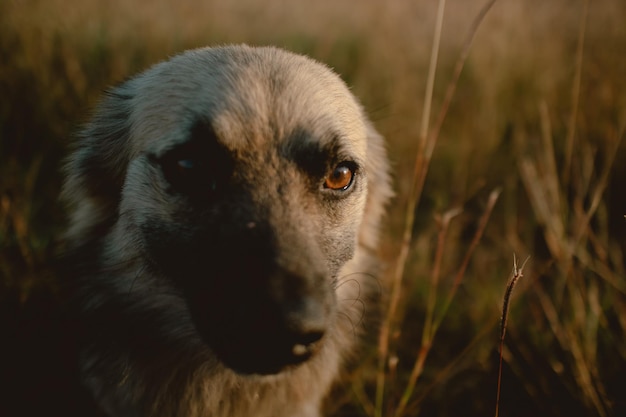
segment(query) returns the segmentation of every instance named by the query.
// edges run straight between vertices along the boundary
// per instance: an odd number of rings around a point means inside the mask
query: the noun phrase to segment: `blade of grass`
[[[407,406],[405,414],[413,416],[418,415],[419,409],[419,404],[423,402],[425,398],[427,398],[435,388],[439,386],[449,377],[453,370],[459,369],[463,358],[477,346],[493,330],[496,320],[494,319],[484,324],[481,330],[476,334],[474,336],[470,343],[464,347],[462,351],[448,363],[437,374],[426,386],[420,388],[419,393]]]
[[[404,271],[412,237],[413,228],[415,217],[415,210],[418,204],[421,194],[425,177],[428,170],[429,158],[425,158],[425,151],[432,99],[437,63],[445,6],[445,0],[439,0],[436,24],[424,102],[424,111],[422,119],[420,142],[414,166],[414,171],[406,213],[404,229],[400,252],[397,261],[394,275],[392,281],[392,286],[388,309],[379,334],[379,357],[376,382],[375,417],[382,417],[383,404],[385,387],[385,370],[388,359],[391,328],[393,326],[399,301]]]
[[[455,64],[452,77],[447,87],[442,105],[432,132],[430,136],[431,140],[427,149],[427,155],[432,155],[436,141],[438,137],[447,114],[450,105],[456,91],[459,79],[470,52],[474,40],[477,33],[478,29],[489,11],[497,0],[489,0],[483,6],[473,21],[469,29],[465,38],[461,52]]]
[[[512,275],[507,284],[503,302],[501,323],[500,330],[499,355],[499,363],[497,387],[495,417],[498,417],[499,413],[499,409],[502,377],[503,351],[504,341],[505,337],[509,311],[510,299],[514,288],[520,278],[523,277],[523,269],[530,258],[529,256],[518,269],[516,256],[514,254],[514,262]]]
[[[582,71],[582,67],[584,48],[584,43],[589,6],[589,0],[585,0],[583,11],[581,15],[579,29],[577,45],[574,81],[572,87],[572,110],[569,120],[566,141],[566,148],[565,163],[562,176],[565,184],[569,183],[569,179],[572,163],[575,135],[578,112]]]
[[[542,160],[545,171],[544,175],[546,186],[546,197],[550,200],[546,201],[550,208],[550,212],[555,216],[560,216],[562,212],[561,207],[561,193],[559,187],[559,179],[556,161],[556,154],[554,148],[552,131],[548,107],[545,101],[542,100],[539,105],[540,123],[542,131],[541,135],[543,150]],[[558,219],[553,219],[549,222],[556,227],[562,226]],[[556,232],[557,236],[561,236],[565,233],[561,230]]]
[[[456,89],[459,79],[477,31],[484,18],[496,0],[488,0],[472,23],[465,41],[460,55],[455,65],[453,76],[448,85],[443,104],[439,113],[436,126],[432,134],[428,135],[428,130],[437,63],[445,6],[445,0],[439,0],[438,10],[426,88],[420,135],[420,143],[414,166],[414,172],[405,220],[405,225],[400,253],[397,260],[396,267],[392,282],[392,288],[388,310],[380,332],[379,341],[379,358],[376,383],[375,417],[382,417],[385,381],[385,369],[389,353],[389,338],[399,302],[402,279],[411,242],[416,208],[420,199],[429,165],[440,131]]]
[[[616,138],[613,148],[609,150],[599,179],[595,188],[591,194],[589,207],[584,214],[583,218],[578,225],[578,229],[573,241],[572,247],[573,247],[575,253],[578,246],[590,223],[593,216],[600,205],[604,193],[609,184],[609,179],[614,162],[623,138],[623,131]]]
[[[479,221],[477,229],[473,237],[469,247],[466,252],[460,267],[455,276],[451,290],[449,292],[441,312],[433,327],[433,332],[436,332],[447,312],[462,281],[472,255],[479,242],[486,227],[488,221],[502,190],[498,188],[491,192],[484,212]]]
[[[448,211],[438,219],[439,230],[437,242],[437,246],[434,263],[431,274],[431,281],[429,287],[429,292],[427,300],[427,306],[424,327],[422,337],[422,341],[428,343],[431,339],[433,335],[432,332],[433,318],[437,296],[437,292],[441,267],[441,262],[443,258],[445,239],[450,221],[462,212],[461,208],[457,208]]]
[[[461,209],[457,208],[448,211],[438,220],[439,228],[437,247],[435,255],[435,259],[431,274],[431,281],[429,287],[429,293],[427,301],[427,309],[420,350],[410,376],[409,381],[399,404],[393,416],[401,416],[405,409],[408,402],[411,397],[414,387],[422,371],[432,343],[431,334],[431,329],[436,301],[436,297],[445,244],[445,240],[450,222],[455,217],[461,213]]]
[[[417,382],[423,371],[425,362],[429,353],[437,331],[450,305],[463,278],[470,259],[483,233],[491,213],[500,193],[499,189],[491,192],[486,209],[481,218],[475,234],[458,271],[453,282],[453,285],[446,299],[442,313],[436,319],[433,315],[427,316],[424,327],[421,345],[411,373],[397,409],[393,416],[397,417],[402,416],[408,403],[412,396]],[[441,256],[438,253],[436,257],[437,261],[432,269],[437,272],[437,278],[440,266],[439,264]],[[439,241],[442,242],[447,230],[447,222],[441,232]],[[437,290],[431,287],[431,293]],[[432,285],[438,283],[433,279]],[[443,243],[441,246],[441,252],[443,252]]]
[[[574,362],[575,371],[574,376],[581,391],[584,396],[595,408],[599,416],[604,417],[609,415],[606,408],[607,400],[602,397],[603,389],[596,388],[592,374],[592,365],[588,363],[577,333],[577,329],[567,325],[561,319],[555,305],[551,299],[540,286],[536,286],[535,290],[545,315],[552,330],[563,350],[570,352]]]

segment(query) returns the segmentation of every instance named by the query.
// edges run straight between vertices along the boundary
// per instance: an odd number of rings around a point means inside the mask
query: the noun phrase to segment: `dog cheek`
[[[329,220],[325,228],[323,248],[326,248],[326,255],[332,267],[333,274],[336,274],[343,265],[353,258],[358,244],[358,234],[361,225],[359,219],[363,217],[365,198],[365,193],[360,193],[334,207],[330,212]]]
[[[324,250],[328,268],[332,276],[336,276],[343,265],[353,258],[357,246],[356,231],[356,227],[347,228],[345,227],[334,227],[330,226],[323,235],[323,241],[321,246]]]

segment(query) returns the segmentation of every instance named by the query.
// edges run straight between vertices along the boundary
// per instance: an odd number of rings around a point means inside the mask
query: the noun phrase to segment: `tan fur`
[[[319,416],[321,402],[337,375],[343,360],[354,351],[365,312],[375,307],[367,305],[378,269],[375,255],[384,207],[391,195],[387,161],[383,142],[344,83],[330,69],[305,57],[274,48],[229,47],[193,50],[157,65],[113,90],[103,101],[82,133],[67,164],[67,177],[63,195],[71,210],[67,239],[78,266],[73,274],[78,286],[79,313],[84,319],[83,377],[98,403],[110,416]],[[306,302],[315,288],[314,305],[324,305],[326,330],[313,355],[305,362],[269,375],[243,375],[225,366],[200,336],[190,314],[190,302],[174,283],[178,278],[155,267],[164,262],[175,266],[176,259],[165,259],[169,254],[155,256],[149,245],[159,245],[161,226],[191,234],[187,200],[170,191],[155,161],[187,140],[198,119],[211,127],[218,141],[235,160],[236,169],[225,183],[242,184],[247,204],[239,216],[237,205],[223,210],[239,234],[262,232],[265,223],[276,240],[272,245],[273,267],[294,272]],[[288,159],[310,146],[332,151],[334,146],[358,167],[349,197],[315,188],[318,180]],[[231,279],[228,275],[215,277],[210,263],[199,274],[199,279]],[[317,258],[328,275],[309,273]],[[247,261],[248,252],[233,254],[234,263]],[[189,214],[201,220],[212,213],[211,206],[200,214]],[[281,292],[288,281],[277,281]],[[218,300],[228,307],[230,300]]]

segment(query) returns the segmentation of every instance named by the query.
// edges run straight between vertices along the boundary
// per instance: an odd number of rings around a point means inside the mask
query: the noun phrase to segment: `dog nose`
[[[292,354],[296,357],[309,356],[314,350],[316,345],[323,337],[326,331],[327,325],[327,313],[325,308],[320,302],[310,299],[306,299],[301,301],[296,305],[286,314],[288,331],[290,336],[289,341],[292,347]]]
[[[298,333],[293,334],[293,337],[291,341],[292,345],[292,353],[297,357],[304,356],[312,353],[315,347],[316,343],[320,341],[323,337],[325,332],[325,327],[320,323],[307,323],[306,325],[300,328]]]

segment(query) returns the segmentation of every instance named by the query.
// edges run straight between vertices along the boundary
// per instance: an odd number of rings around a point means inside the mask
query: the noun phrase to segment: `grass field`
[[[519,264],[530,257],[512,295],[504,344],[500,412],[501,416],[626,416],[623,384],[626,372],[626,4],[621,0],[497,0],[474,33],[471,26],[486,0],[450,0],[445,4],[432,96],[427,81],[439,4],[436,0],[321,0],[314,2],[279,0],[138,1],[106,0],[0,0],[0,303],[11,304],[15,313],[31,300],[55,296],[61,278],[54,274],[55,239],[64,222],[63,209],[56,202],[60,184],[59,165],[73,132],[87,117],[104,89],[155,63],[187,48],[226,43],[274,44],[309,55],[331,65],[349,83],[386,139],[394,167],[396,196],[387,219],[383,254],[389,268],[379,279],[387,291],[383,326],[389,333],[381,344],[377,334],[331,396],[326,409],[331,416],[483,416],[495,414],[499,358],[498,349],[502,303],[516,253]],[[422,139],[432,144],[432,156],[418,163],[425,180],[417,192],[412,177]],[[453,95],[447,95],[469,33],[475,34]],[[412,236],[410,246],[402,243],[408,230]],[[424,109],[432,111],[424,125]],[[406,250],[406,263],[398,254]]]

